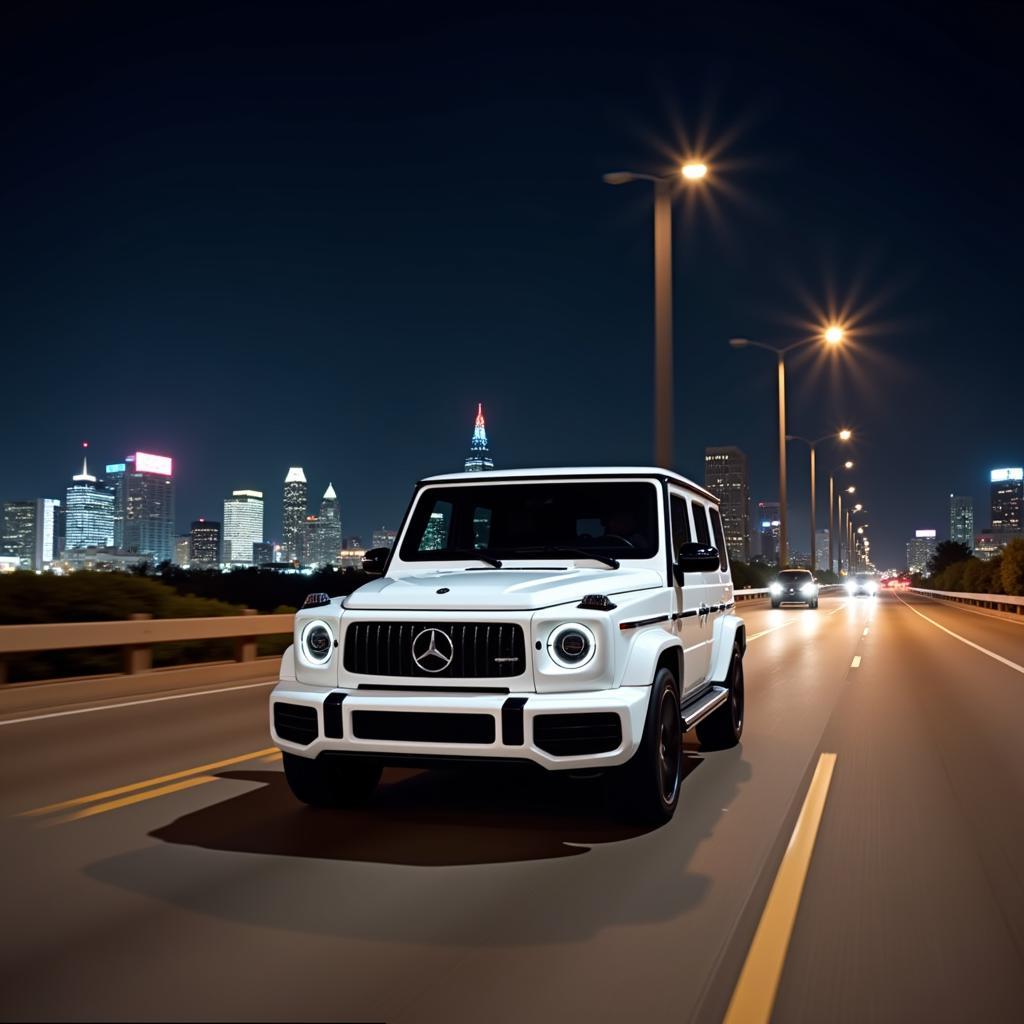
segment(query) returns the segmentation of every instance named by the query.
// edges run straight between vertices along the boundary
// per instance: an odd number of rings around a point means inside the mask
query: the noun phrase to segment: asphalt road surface
[[[823,752],[837,755],[790,936],[764,931],[782,966],[771,1019],[782,1021],[1024,1021],[1024,623],[903,594],[872,599],[823,598],[819,611],[743,607],[748,629],[746,730],[740,748],[706,755],[691,746],[678,814],[668,826],[644,832],[615,821],[601,780],[546,779],[504,770],[471,773],[388,772],[371,808],[358,812],[313,812],[292,800],[266,734],[266,685],[145,703],[116,702],[99,710],[0,723],[0,908],[0,1015],[4,1019],[303,1019],[427,1022],[723,1020],[754,939]]]

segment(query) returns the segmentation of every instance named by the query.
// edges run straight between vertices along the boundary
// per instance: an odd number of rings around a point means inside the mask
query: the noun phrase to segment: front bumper
[[[530,761],[552,771],[617,766],[630,760],[641,742],[649,702],[650,686],[555,694],[444,694],[409,691],[370,692],[347,689],[325,690],[308,687],[291,680],[281,680],[270,696],[270,727],[272,740],[282,751],[313,759],[323,752],[375,755],[400,761],[405,758],[445,760],[459,758]],[[389,714],[396,733],[416,732],[417,714],[436,724],[440,715],[454,715],[483,727],[483,739],[469,742],[455,738],[441,740],[366,738],[360,732],[388,733]],[[276,704],[312,709],[316,715],[315,737],[308,742],[296,742],[279,735],[275,719]],[[567,751],[587,736],[589,715],[616,716],[621,732],[613,749]],[[558,723],[558,734],[570,740],[552,741],[552,723]],[[603,735],[608,736],[608,717],[601,717]],[[312,716],[306,711],[312,735]],[[363,724],[373,720],[372,730]],[[359,712],[379,713],[369,717]]]

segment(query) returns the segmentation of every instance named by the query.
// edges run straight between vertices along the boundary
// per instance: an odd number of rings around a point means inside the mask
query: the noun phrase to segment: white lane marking
[[[15,719],[0,721],[0,726],[4,726],[60,717],[90,713],[159,702],[195,697],[276,685],[277,680],[263,682],[251,684],[156,697],[99,706],[48,713]]]
[[[851,667],[853,669],[859,668],[861,663],[861,656],[858,655],[853,657]]]
[[[845,604],[840,604],[839,606],[828,613],[829,615],[833,615],[847,607],[849,607]]]
[[[921,612],[901,598],[898,598],[904,606],[937,628],[966,645],[1024,675],[1024,665],[1019,664],[965,638],[937,622]]]
[[[795,618],[780,624],[759,632],[747,638],[748,643],[763,636],[794,624],[800,620]]]
[[[1024,615],[1011,615],[1011,613],[973,607],[957,602],[943,600],[929,595],[922,594],[917,596],[925,597],[940,607],[950,608],[959,611],[967,612],[998,621],[1012,623],[1016,625],[1024,625]]]

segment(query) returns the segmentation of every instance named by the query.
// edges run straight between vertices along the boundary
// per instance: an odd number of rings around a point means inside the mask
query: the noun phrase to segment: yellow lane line
[[[139,792],[114,800],[83,808],[70,814],[54,820],[51,824],[62,824],[82,819],[194,787],[210,782],[215,781],[216,777],[209,775],[201,775],[188,778],[172,784],[143,792]]]
[[[281,751],[275,749],[273,753],[266,756],[260,759],[262,763],[275,763],[281,759]]]
[[[778,871],[722,1024],[767,1024],[770,1018],[787,952],[836,761],[834,753],[821,753],[800,813]]]
[[[32,817],[48,814],[91,803],[191,776],[212,772],[228,766],[278,753],[276,748],[270,747],[246,754],[202,765],[134,783],[60,802],[24,812],[20,816]]]
[[[861,663],[861,656],[857,655],[853,657],[851,664],[851,668],[855,669],[860,667]]]

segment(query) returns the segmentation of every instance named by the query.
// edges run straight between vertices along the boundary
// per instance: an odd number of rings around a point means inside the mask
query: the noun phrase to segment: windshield
[[[428,487],[421,492],[400,549],[402,561],[461,560],[472,559],[482,552],[494,558],[583,558],[590,552],[601,558],[649,559],[658,553],[658,487],[652,482],[603,482],[585,483],[544,481],[525,483]]]
[[[783,570],[778,573],[777,579],[781,582],[795,582],[811,578],[811,574],[809,570]]]

